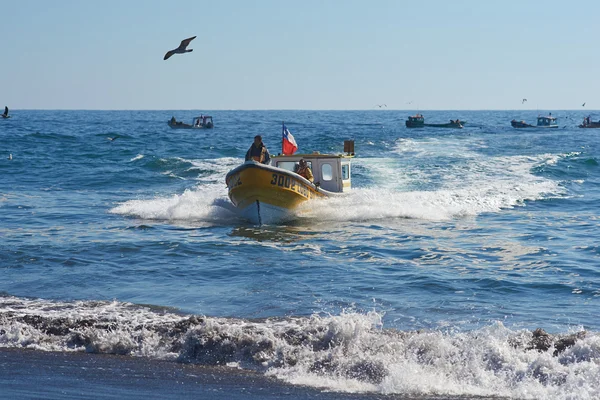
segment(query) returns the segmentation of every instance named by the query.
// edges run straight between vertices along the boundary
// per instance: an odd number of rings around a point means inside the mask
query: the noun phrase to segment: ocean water
[[[427,123],[459,118],[468,122],[464,130],[406,129],[404,119],[415,111],[212,111],[214,130],[171,130],[166,123],[172,115],[189,122],[198,111],[12,111],[12,118],[0,122],[0,347],[12,354],[35,354],[32,363],[41,363],[45,354],[77,355],[73,363],[100,355],[120,355],[113,362],[165,363],[177,371],[192,367],[224,372],[224,388],[250,373],[289,388],[286,399],[325,396],[412,398],[502,397],[524,399],[599,399],[600,391],[600,129],[577,129],[584,112],[551,110],[561,128],[554,130],[515,130],[509,125],[512,118],[535,123],[536,111],[424,111]],[[357,156],[352,163],[353,190],[344,197],[308,203],[291,223],[254,226],[234,213],[227,197],[225,174],[241,163],[254,135],[260,134],[273,155],[279,152],[282,120],[294,135],[301,152],[342,152],[343,140],[354,139]],[[20,375],[9,378],[22,391],[28,380]],[[35,393],[44,393],[44,379],[36,382]],[[265,381],[251,380],[250,387],[257,391]],[[132,393],[116,388],[116,397],[130,397]]]

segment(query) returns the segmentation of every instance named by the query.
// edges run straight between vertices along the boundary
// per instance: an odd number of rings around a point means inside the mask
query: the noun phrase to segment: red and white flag
[[[292,155],[297,151],[298,147],[294,137],[290,132],[285,125],[283,125],[282,142],[282,153],[285,155]]]

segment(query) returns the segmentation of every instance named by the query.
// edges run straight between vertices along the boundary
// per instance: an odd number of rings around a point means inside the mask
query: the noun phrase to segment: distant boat
[[[511,126],[515,128],[533,128],[536,126],[526,123],[524,120],[518,121],[514,119],[511,122]]]
[[[600,128],[600,121],[595,122],[590,120],[590,119],[589,115],[588,117],[585,117],[582,123],[582,124],[579,125],[579,128]]]
[[[518,121],[514,119],[511,122],[511,126],[515,128],[558,128],[558,126],[556,118],[551,116],[551,114],[547,116],[538,116],[537,121],[537,125],[533,125],[529,124],[522,120]]]
[[[413,116],[409,116],[406,122],[406,127],[411,128],[433,127],[442,128],[449,128],[462,129],[464,124],[467,123],[458,119],[454,120],[450,120],[450,123],[432,124],[426,123],[422,114],[417,114]]]
[[[192,124],[188,124],[177,120],[173,117],[167,122],[169,126],[173,129],[210,129],[214,128],[214,124],[211,116],[204,116],[200,116],[193,119]]]

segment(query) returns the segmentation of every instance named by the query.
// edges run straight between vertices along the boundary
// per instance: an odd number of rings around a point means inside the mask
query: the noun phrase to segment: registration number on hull
[[[301,184],[294,179],[288,176],[274,173],[273,172],[270,184],[289,189],[294,191],[305,197],[310,198],[312,197],[312,193],[306,186]]]

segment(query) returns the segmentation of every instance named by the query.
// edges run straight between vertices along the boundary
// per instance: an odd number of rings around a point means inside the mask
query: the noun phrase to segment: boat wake
[[[383,328],[382,315],[374,312],[364,314],[348,312],[337,315],[318,315],[277,319],[253,320],[178,314],[175,310],[117,302],[91,301],[63,302],[0,296],[0,346],[7,348],[24,348],[37,350],[115,354],[213,366],[218,365],[260,372],[287,382],[338,391],[409,395],[414,396],[494,396],[518,398],[588,399],[598,396],[597,383],[600,379],[600,335],[595,332],[578,331],[549,334],[543,331],[511,330],[499,322],[472,332],[432,331],[402,331]]]
[[[535,201],[566,196],[566,189],[557,181],[536,175],[533,172],[542,165],[551,165],[562,157],[548,155],[534,157],[518,156],[476,160],[444,166],[443,170],[437,172],[435,167],[425,166],[419,169],[409,169],[399,164],[398,159],[363,159],[355,161],[355,169],[370,177],[371,183],[369,187],[354,189],[345,196],[307,203],[300,211],[303,217],[320,220],[360,221],[396,218],[406,218],[436,221],[479,215],[525,205],[527,201]]]
[[[176,194],[166,197],[157,197],[149,199],[139,199],[126,201],[109,210],[110,213],[147,220],[191,223],[196,225],[211,224],[224,224],[239,223],[240,219],[235,209],[228,199],[224,178],[226,172],[234,166],[239,164],[241,160],[229,157],[215,160],[188,160],[179,158],[162,161],[162,174],[167,174],[179,178],[193,175],[198,183],[194,188],[188,189],[181,194]],[[143,159],[143,155],[138,155],[131,161]]]
[[[554,155],[485,157],[478,154],[465,152],[462,147],[452,148],[440,143],[428,147],[413,141],[399,141],[397,151],[426,159],[428,153],[433,152],[436,159],[442,151],[456,160],[443,165],[419,164],[406,164],[405,158],[367,158],[354,160],[353,169],[356,188],[344,195],[305,203],[294,212],[301,219],[324,221],[362,221],[403,218],[439,221],[490,213],[525,205],[529,201],[536,201],[567,196],[566,189],[561,183],[538,174],[539,170],[554,165],[570,155]],[[236,224],[245,223],[227,198],[227,191],[223,181],[226,171],[239,163],[239,159],[225,158],[216,160],[179,160],[186,163],[186,173],[196,173],[198,184],[195,188],[167,197],[142,200],[130,200],[111,209],[110,213],[151,220],[174,221],[215,224]]]
[[[111,209],[110,213],[147,220],[194,223],[226,224],[239,222],[239,218],[226,196],[223,184],[209,184],[207,185],[200,185],[196,188],[186,190],[180,195],[176,194],[169,197],[161,197],[143,200],[129,200]]]

